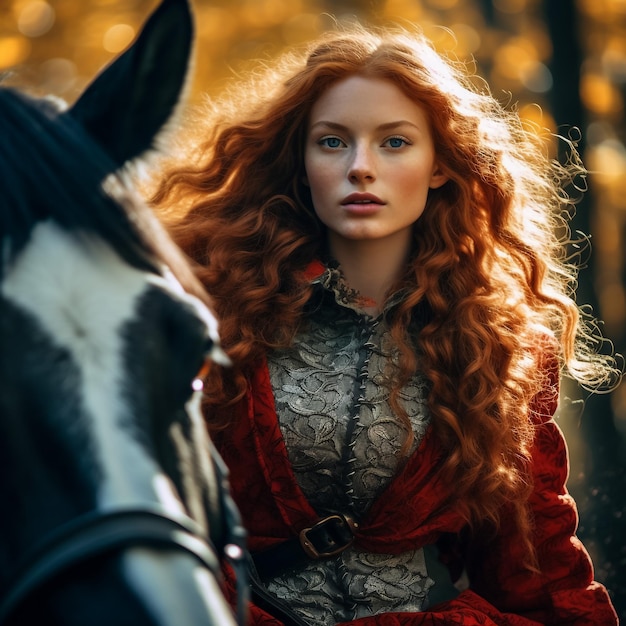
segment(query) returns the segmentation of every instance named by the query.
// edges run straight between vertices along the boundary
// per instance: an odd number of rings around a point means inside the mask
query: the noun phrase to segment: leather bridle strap
[[[194,556],[215,575],[219,577],[220,567],[217,556],[209,540],[203,535],[202,530],[193,520],[185,516],[175,516],[158,508],[116,510],[105,512],[94,512],[75,519],[55,531],[35,548],[24,562],[8,589],[4,590],[0,598],[0,624],[35,590],[61,572],[92,557],[125,547],[138,545],[177,548],[186,551]]]

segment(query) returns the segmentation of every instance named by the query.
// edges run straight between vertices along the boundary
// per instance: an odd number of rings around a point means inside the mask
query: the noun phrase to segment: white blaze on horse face
[[[105,243],[95,238],[81,243],[50,221],[40,223],[34,228],[29,242],[12,265],[1,286],[3,295],[32,315],[55,344],[68,350],[80,370],[82,387],[79,391],[87,413],[92,420],[94,449],[98,450],[98,458],[93,460],[102,471],[103,479],[99,505],[105,507],[158,501],[169,510],[180,509],[180,502],[170,482],[140,445],[120,424],[120,420],[131,415],[132,408],[126,405],[121,388],[125,377],[120,329],[136,317],[137,304],[142,295],[156,280],[182,300],[180,287],[172,277],[160,279],[129,266]]]

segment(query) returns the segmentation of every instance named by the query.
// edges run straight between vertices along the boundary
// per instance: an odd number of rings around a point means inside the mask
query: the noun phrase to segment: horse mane
[[[99,145],[63,108],[60,102],[48,98],[38,99],[14,89],[0,87],[0,195],[0,238],[4,241],[0,256],[0,279],[4,276],[7,268],[27,243],[34,225],[45,220],[52,220],[62,228],[76,234],[78,239],[95,235],[108,243],[128,263],[136,269],[160,273],[165,264],[187,290],[207,302],[208,298],[179,249],[173,243],[158,220],[127,181],[124,171],[117,172],[113,161]]]

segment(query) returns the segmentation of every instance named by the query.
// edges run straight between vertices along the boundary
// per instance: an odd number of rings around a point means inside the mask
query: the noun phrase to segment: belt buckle
[[[342,552],[350,546],[354,541],[354,534],[358,528],[358,524],[354,520],[348,516],[340,514],[333,514],[322,519],[312,526],[301,530],[299,534],[300,543],[307,556],[312,559],[320,559],[334,556]],[[312,538],[309,534],[319,530],[322,526],[327,526],[330,528],[338,526],[343,530],[347,530],[350,534],[350,538],[339,543],[331,539],[330,544],[335,544],[336,547],[326,550],[318,550],[316,547]]]

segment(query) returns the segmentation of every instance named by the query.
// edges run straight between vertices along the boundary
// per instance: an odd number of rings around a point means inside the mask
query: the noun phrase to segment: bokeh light
[[[51,5],[42,0],[29,0],[25,2],[16,3],[14,10],[18,15],[17,20],[18,30],[27,37],[38,37],[48,32],[53,26],[55,19],[55,12]]]
[[[0,70],[10,69],[20,65],[28,59],[31,51],[31,44],[25,37],[17,35],[0,37]]]
[[[128,46],[135,37],[135,29],[127,24],[115,24],[106,30],[103,37],[103,47],[107,52],[114,53],[120,52]]]

